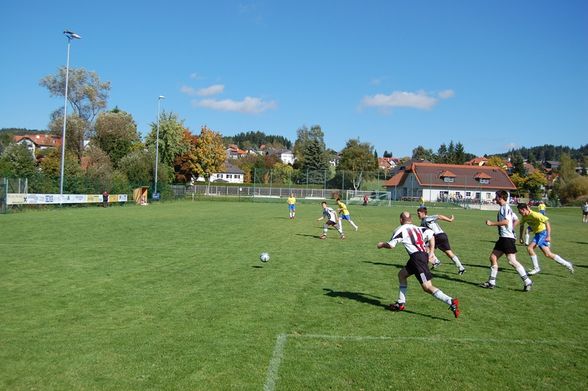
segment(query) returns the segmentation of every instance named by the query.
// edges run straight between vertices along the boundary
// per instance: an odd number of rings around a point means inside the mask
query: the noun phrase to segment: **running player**
[[[331,226],[335,228],[339,233],[341,239],[345,239],[345,236],[341,227],[339,227],[337,214],[332,208],[328,207],[327,203],[323,201],[321,204],[323,209],[322,216],[316,220],[319,221],[323,219],[327,219],[323,225],[323,232],[320,237],[322,239],[326,239],[327,237],[328,228]]]
[[[402,243],[409,255],[409,259],[405,266],[398,272],[399,286],[399,291],[398,300],[387,307],[392,311],[401,311],[405,310],[407,286],[407,278],[413,274],[421,285],[422,289],[433,296],[437,299],[447,304],[456,318],[460,315],[458,299],[450,297],[437,288],[432,283],[432,275],[428,266],[428,258],[433,254],[435,246],[434,240],[434,236],[430,236],[429,249],[429,255],[425,246],[421,228],[412,224],[412,220],[409,212],[405,211],[400,214],[400,226],[395,229],[389,242],[380,242],[376,245],[378,249],[386,248],[391,249],[395,247],[398,243]]]
[[[342,229],[342,220],[347,220],[354,228],[356,232],[358,230],[358,226],[351,220],[350,214],[346,205],[346,204],[341,201],[339,197],[336,197],[336,202],[339,208],[339,228]]]
[[[496,192],[495,200],[500,206],[496,223],[490,220],[486,220],[486,226],[497,226],[499,237],[489,258],[491,264],[489,280],[479,285],[484,288],[491,289],[495,287],[498,270],[498,259],[505,254],[510,265],[517,271],[524,283],[523,291],[527,292],[530,291],[533,283],[528,276],[524,268],[516,259],[516,249],[514,228],[518,222],[518,217],[512,211],[508,203],[508,193],[502,189]]]
[[[450,222],[454,222],[454,216],[449,217],[442,215],[427,215],[427,207],[422,206],[417,209],[417,214],[421,221],[421,226],[432,230],[435,237],[435,248],[438,248],[446,254],[454,263],[458,269],[458,274],[463,275],[465,269],[457,256],[452,252],[447,235],[441,228],[437,222],[438,220]],[[437,262],[433,264],[433,268],[439,267],[441,263],[438,259]]]
[[[551,228],[548,217],[540,213],[530,210],[529,206],[525,203],[519,203],[517,206],[518,211],[522,216],[520,230],[520,235],[522,235],[525,223],[530,227],[534,235],[534,237],[530,244],[528,244],[527,251],[531,258],[533,265],[533,269],[527,273],[531,276],[540,272],[540,268],[537,256],[534,250],[538,246],[546,257],[550,258],[567,268],[572,274],[574,271],[573,264],[556,254],[553,254],[550,249],[551,235]]]

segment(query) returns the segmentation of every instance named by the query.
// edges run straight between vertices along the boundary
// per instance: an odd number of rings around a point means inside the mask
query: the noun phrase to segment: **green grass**
[[[238,202],[188,201],[156,204],[147,207],[69,208],[0,215],[0,390],[264,390],[387,390],[410,389],[463,390],[585,390],[588,370],[587,272],[588,224],[582,224],[579,209],[549,209],[553,230],[553,251],[576,263],[575,275],[540,254],[542,273],[534,277],[533,292],[523,294],[521,280],[502,258],[497,289],[488,292],[477,285],[488,278],[488,256],[496,239],[496,229],[484,226],[485,218],[495,219],[495,212],[433,208],[432,213],[455,214],[456,222],[443,224],[453,248],[469,270],[459,277],[451,261],[439,253],[443,265],[432,282],[446,293],[460,298],[463,316],[455,320],[446,305],[423,293],[413,276],[409,281],[407,311],[396,314],[383,309],[397,298],[397,273],[408,257],[403,249],[376,250],[376,242],[387,240],[398,223],[399,208],[353,206],[350,213],[360,228],[356,233],[344,222],[348,238],[342,242],[332,230],[327,240],[320,241],[319,203],[299,205],[296,220],[288,220],[286,204]],[[260,252],[268,250],[272,259],[265,265],[257,259]],[[521,246],[518,259],[530,268],[530,260]]]

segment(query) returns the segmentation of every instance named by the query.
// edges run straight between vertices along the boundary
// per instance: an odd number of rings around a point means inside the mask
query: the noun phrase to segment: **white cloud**
[[[455,96],[455,92],[453,90],[449,89],[448,89],[438,93],[438,96],[442,99],[447,99],[452,97]]]
[[[402,91],[393,91],[390,95],[382,94],[378,94],[370,96],[365,96],[362,100],[361,107],[375,107],[384,110],[397,107],[413,108],[416,109],[425,110],[430,109],[438,103],[440,99],[447,99],[454,96],[455,94],[453,90],[448,89],[440,92],[436,96],[425,91],[410,92]]]
[[[224,85],[220,84],[215,84],[217,85],[212,85],[208,87],[198,89],[188,86],[183,85],[180,89],[180,91],[185,94],[191,96],[210,96],[219,94],[224,91]]]
[[[190,79],[195,80],[200,80],[204,78],[202,76],[195,72],[189,75]]]
[[[378,94],[371,96],[365,96],[362,101],[361,105],[365,107],[391,108],[394,107],[404,107],[420,109],[429,109],[439,102],[437,98],[430,96],[425,92],[421,91],[414,93],[415,92],[393,91],[390,95]]]
[[[230,99],[221,100],[211,99],[205,99],[197,101],[193,101],[193,104],[198,107],[202,107],[222,111],[227,111],[251,114],[258,114],[271,109],[275,109],[278,104],[274,101],[263,101],[262,99],[253,97],[245,97],[242,101],[237,101]]]
[[[181,92],[187,95],[192,96],[196,95],[196,90],[193,88],[185,85],[180,88],[180,92]]]
[[[197,95],[202,96],[207,96],[216,95],[222,93],[224,90],[224,85],[220,84],[216,84],[208,87],[199,89],[196,91]]]

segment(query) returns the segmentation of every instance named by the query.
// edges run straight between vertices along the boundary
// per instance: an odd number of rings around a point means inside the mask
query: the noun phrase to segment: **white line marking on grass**
[[[295,338],[318,339],[343,340],[359,341],[382,340],[415,341],[438,342],[464,342],[487,343],[529,344],[539,344],[554,345],[569,344],[586,351],[586,347],[578,345],[578,341],[570,340],[514,339],[481,338],[429,336],[422,337],[398,336],[365,336],[343,335],[307,334],[288,334],[282,333],[277,336],[272,357],[269,364],[267,374],[266,381],[264,385],[264,391],[274,391],[278,377],[279,368],[283,359],[285,347],[288,337]]]
[[[275,388],[279,367],[282,361],[284,348],[287,341],[288,334],[281,333],[277,337],[276,342],[273,353],[272,357],[269,364],[268,371],[265,384],[264,385],[264,391],[273,391]]]

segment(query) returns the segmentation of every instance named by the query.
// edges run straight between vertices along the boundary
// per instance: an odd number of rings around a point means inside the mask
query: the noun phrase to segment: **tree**
[[[326,146],[324,140],[324,133],[319,125],[314,125],[310,130],[304,126],[297,131],[297,139],[295,143],[293,152],[296,158],[297,164],[303,171],[316,171],[325,170],[328,165],[328,160],[326,152]]]
[[[527,174],[526,169],[524,165],[524,160],[522,155],[518,152],[512,154],[512,158],[511,162],[513,166],[512,171],[513,173],[517,173],[524,177]]]
[[[198,142],[198,137],[191,134],[188,130],[184,130],[183,138],[185,143],[189,145],[188,151],[176,157],[174,164],[175,181],[179,183],[189,183],[198,177],[196,170],[197,159],[195,150]]]
[[[91,185],[93,191],[96,192],[101,193],[105,191],[112,192],[113,184],[113,169],[110,157],[97,145],[91,145],[87,150],[85,154],[87,164],[85,168],[85,177]]]
[[[135,122],[130,114],[120,110],[116,109],[114,110],[100,113],[96,119],[94,141],[110,158],[114,167],[118,167],[118,162],[125,156],[132,151],[135,145],[140,143],[140,137]]]
[[[457,164],[461,165],[465,163],[468,159],[468,155],[465,151],[465,149],[462,143],[458,142],[455,146],[453,158],[453,164]]]
[[[562,183],[563,186],[578,176],[576,170],[577,162],[571,158],[569,154],[565,153],[560,156],[559,177],[559,179]]]
[[[89,124],[92,123],[96,115],[106,107],[110,88],[110,82],[102,82],[96,72],[89,72],[82,68],[70,68],[68,79],[68,100],[73,110],[74,114],[83,119]],[[52,96],[59,96],[63,98],[65,91],[66,67],[61,67],[55,75],[49,75],[40,80],[40,85],[47,88]],[[63,117],[62,111],[60,116]]]
[[[588,177],[582,176],[578,176],[572,179],[561,188],[559,192],[561,200],[565,203],[573,201],[581,197],[584,197],[588,195]]]
[[[66,153],[72,153],[77,159],[79,164],[83,155],[84,149],[84,135],[88,125],[87,121],[76,114],[68,116],[66,127],[66,136],[65,147]],[[49,126],[50,133],[57,136],[62,136],[63,126],[63,117],[62,113],[54,112],[51,117],[51,120]]]
[[[226,157],[226,152],[222,140],[222,136],[204,126],[201,130],[199,137],[194,150],[196,164],[194,168],[197,175],[205,178],[207,182],[207,194],[210,186],[210,178],[213,173],[220,172],[223,168]]]
[[[133,187],[142,186],[148,186],[153,183],[154,173],[155,152],[152,148],[148,150],[137,150],[130,153],[120,160],[118,170],[126,175],[130,185]],[[159,166],[158,171],[158,182],[167,183],[171,169],[164,166]]]
[[[185,153],[189,150],[190,145],[186,143],[186,139],[183,137],[185,128],[182,121],[179,120],[176,114],[172,112],[168,113],[163,112],[161,115],[159,130],[159,161],[170,169],[173,168],[176,157]],[[157,122],[151,124],[151,132],[147,135],[146,145],[151,146],[154,150],[156,145],[157,126]]]
[[[338,171],[348,171],[354,190],[359,189],[366,174],[372,173],[377,170],[377,160],[373,154],[373,146],[368,143],[362,143],[357,139],[352,139],[347,141],[345,148],[341,152],[341,158],[338,167]]]
[[[415,160],[426,160],[430,161],[434,160],[434,155],[432,150],[430,149],[425,149],[423,146],[419,145],[412,151],[412,159]]]
[[[489,166],[494,167],[498,167],[502,169],[506,169],[507,167],[506,162],[499,156],[494,155],[488,158],[486,165]]]
[[[524,187],[529,193],[530,198],[534,198],[534,199],[542,197],[542,190],[547,183],[547,179],[546,179],[545,175],[538,170],[535,170],[532,174],[526,175],[525,180]]]
[[[7,177],[29,178],[35,174],[36,170],[36,162],[30,151],[25,145],[15,144],[9,144],[0,156],[0,176]]]

